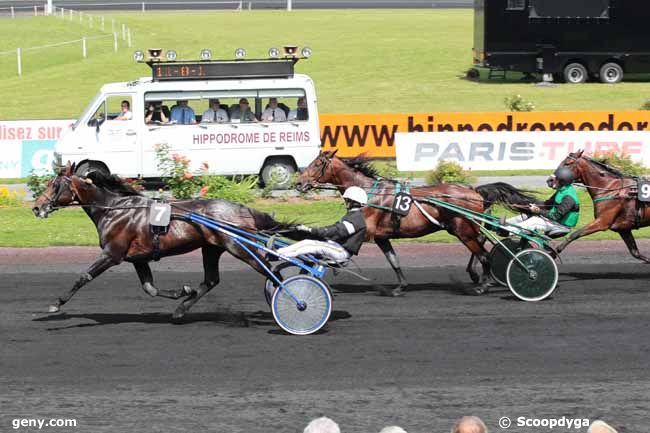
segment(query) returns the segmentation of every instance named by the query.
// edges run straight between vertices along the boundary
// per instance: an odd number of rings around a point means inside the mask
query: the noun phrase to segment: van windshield
[[[96,106],[100,100],[103,100],[104,96],[102,93],[98,93],[86,107],[83,112],[78,118],[72,126],[73,131],[77,127],[83,119],[88,119],[90,115],[94,115]]]
[[[256,89],[254,90],[212,90],[189,92],[148,92],[145,96],[145,111],[143,115],[146,124],[248,123],[265,122],[306,121],[309,117],[304,89]]]

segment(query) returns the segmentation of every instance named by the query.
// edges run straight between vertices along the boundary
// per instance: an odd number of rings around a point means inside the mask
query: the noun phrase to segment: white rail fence
[[[81,58],[87,58],[89,54],[89,41],[105,39],[112,39],[112,48],[113,52],[118,52],[120,46],[132,48],[132,36],[131,29],[123,23],[118,23],[114,18],[108,19],[103,16],[94,15],[71,9],[53,7],[51,15],[60,19],[75,22],[78,20],[79,24],[86,26],[90,29],[96,29],[108,33],[104,34],[89,36],[83,36],[79,39],[53,43],[39,46],[27,47],[19,47],[15,49],[4,51],[0,51],[0,56],[16,54],[16,69],[18,77],[23,75],[25,63],[23,57],[26,52],[55,48],[70,45],[78,45],[80,49],[79,53]],[[42,9],[43,14],[46,14],[47,8],[46,4]],[[34,5],[34,15],[38,16],[38,10]],[[12,17],[15,17],[14,10],[19,7],[12,7]]]

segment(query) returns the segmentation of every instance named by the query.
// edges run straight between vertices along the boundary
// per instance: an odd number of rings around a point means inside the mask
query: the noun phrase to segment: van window
[[[145,112],[143,116],[147,124],[170,124],[170,113],[180,100],[188,100],[188,107],[192,109],[197,123],[221,123],[260,122],[271,122],[273,117],[282,121],[305,121],[309,119],[304,89],[261,89],[259,90],[218,90],[187,92],[148,92],[145,96]],[[268,108],[273,97],[277,102],[276,115],[264,118],[264,113]],[[248,114],[243,114],[240,105],[240,100],[245,102],[241,105]],[[151,115],[152,111],[156,113],[161,111],[165,116],[157,114]],[[213,103],[218,104],[216,111]]]
[[[609,18],[609,14],[610,0],[571,1],[563,0],[531,0],[530,14],[530,18],[574,18],[578,17],[583,18]]]
[[[132,120],[132,99],[130,95],[109,95],[100,105],[88,122],[89,127],[97,124],[97,122],[102,122],[105,120]]]
[[[526,1],[524,0],[508,0],[506,10],[524,10],[526,5],[525,6]]]

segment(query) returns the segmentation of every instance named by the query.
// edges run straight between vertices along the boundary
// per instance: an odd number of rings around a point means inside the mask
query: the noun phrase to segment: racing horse
[[[489,265],[484,247],[484,239],[477,225],[455,212],[439,208],[425,200],[429,197],[443,199],[452,204],[477,212],[483,212],[493,204],[497,202],[516,210],[518,206],[526,207],[531,203],[539,203],[537,199],[525,191],[504,183],[487,184],[474,188],[456,184],[445,184],[410,188],[410,194],[414,201],[407,214],[397,220],[390,211],[397,192],[398,183],[393,180],[381,178],[369,164],[369,160],[363,156],[345,160],[335,156],[337,150],[321,152],[300,175],[297,181],[297,189],[304,192],[312,188],[326,187],[330,183],[341,193],[350,186],[358,186],[363,188],[369,193],[369,205],[364,208],[364,214],[367,227],[367,240],[374,240],[387,259],[398,279],[398,285],[391,290],[382,292],[383,295],[398,296],[408,284],[389,239],[420,237],[443,229],[455,236],[471,251],[472,256],[466,270],[477,285],[473,289],[475,294],[483,294],[488,288]],[[476,257],[482,265],[482,275],[479,276],[473,268],[473,262]]]
[[[189,221],[184,214],[195,212],[210,218],[236,225],[243,230],[292,233],[294,225],[276,221],[268,214],[223,200],[188,200],[171,203],[173,209],[182,210],[180,214],[172,213],[167,233],[154,242],[149,225],[149,210],[154,200],[141,194],[118,177],[94,170],[83,177],[75,175],[75,165],[68,163],[48,185],[46,189],[35,201],[33,212],[37,217],[44,218],[58,208],[79,204],[97,227],[101,252],[99,258],[78,278],[70,290],[65,293],[49,308],[49,312],[57,312],[82,287],[108,269],[125,261],[133,264],[145,292],[151,296],[159,296],[175,299],[185,297],[173,314],[172,319],[179,319],[202,297],[219,283],[219,260],[224,251],[247,263],[255,270],[266,275],[260,264],[229,237]],[[163,257],[187,253],[201,247],[203,261],[204,279],[197,290],[186,286],[176,290],[166,290],[155,288],[149,262]],[[257,257],[268,265],[263,256]]]
[[[600,231],[611,230],[617,232],[623,240],[632,256],[646,263],[650,263],[650,259],[639,252],[632,230],[650,225],[650,207],[640,202],[634,189],[638,184],[638,177],[628,176],[608,165],[588,157],[581,150],[575,153],[571,153],[560,163],[559,167],[568,167],[573,171],[574,181],[581,182],[587,190],[593,202],[595,220],[572,233],[557,249],[558,253],[565,249],[570,243],[582,237]]]

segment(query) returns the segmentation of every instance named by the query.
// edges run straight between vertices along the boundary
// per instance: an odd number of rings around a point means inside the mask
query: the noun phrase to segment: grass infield
[[[34,217],[29,206],[20,207],[0,207],[0,238],[0,247],[36,247],[59,246],[98,246],[97,230],[82,209],[63,209],[54,213],[47,219],[41,220]],[[346,212],[340,199],[330,199],[328,200],[293,200],[289,201],[269,200],[260,200],[251,206],[265,212],[275,212],[275,219],[298,222],[318,226],[334,223]],[[580,190],[581,212],[578,228],[593,220],[593,211],[591,199],[584,191]],[[458,242],[458,240],[445,232],[439,232],[421,238],[406,240],[399,240],[395,242]],[[621,239],[616,233],[609,231],[594,234],[584,238],[588,240]],[[633,232],[636,238],[650,238],[650,227]],[[507,214],[503,209],[495,209],[493,213],[497,215]],[[552,194],[550,190],[540,191],[541,196],[546,197]]]
[[[319,97],[319,110],[324,113],[353,113],[455,111],[504,111],[504,97],[516,94],[534,102],[538,110],[635,110],[650,96],[650,82],[628,82],[611,86],[594,83],[546,88],[515,80],[474,83],[461,78],[470,66],[473,31],[473,14],[471,10],[422,9],[409,10],[264,11],[241,12],[223,11],[103,14],[107,31],[101,31],[97,20],[91,30],[87,22],[51,17],[25,17],[3,21],[0,31],[0,52],[11,51],[0,55],[0,90],[4,103],[0,105],[0,119],[76,118],[103,83],[132,80],[150,74],[148,67],[132,62],[132,53],[136,48],[159,47],[176,49],[181,59],[196,59],[201,48],[210,47],[217,58],[232,58],[235,47],[245,46],[250,58],[265,57],[269,47],[292,43],[311,46],[315,52],[312,58],[297,65],[297,71],[309,74],[315,81]],[[81,43],[23,52],[23,77],[16,75],[16,49],[108,34],[112,18],[119,24],[124,23],[132,30],[133,49],[120,40],[119,52],[113,53],[112,38],[88,40],[88,59],[81,59]],[[271,28],[275,38],[268,40]]]

